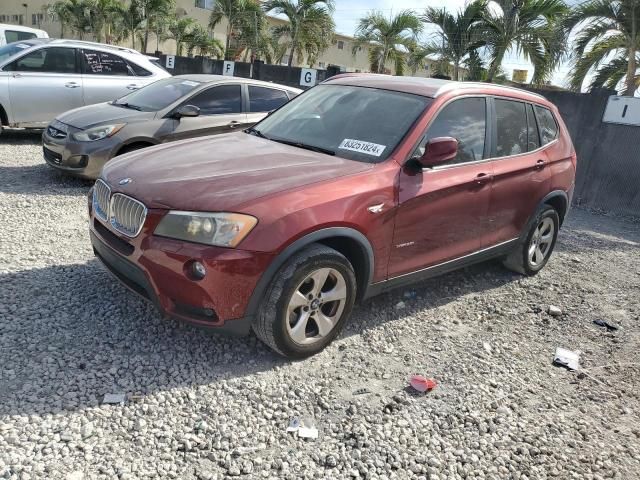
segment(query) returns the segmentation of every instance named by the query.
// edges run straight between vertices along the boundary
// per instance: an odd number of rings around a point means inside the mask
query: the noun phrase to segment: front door
[[[44,126],[60,114],[68,110],[82,106],[82,79],[76,64],[76,52],[75,48],[59,47],[46,47],[31,52],[14,61],[5,68],[9,75],[8,81],[13,123],[25,126]]]
[[[190,98],[184,101],[182,105],[195,105],[201,110],[198,117],[184,117],[176,121],[174,130],[164,140],[171,141],[200,136],[239,131],[247,124],[246,113],[243,112],[241,86],[240,84],[225,84],[211,87],[197,93]]]
[[[432,168],[419,169],[414,166],[406,166],[401,170],[399,178],[399,202],[388,270],[390,278],[399,276],[446,262],[480,250],[484,245],[484,240],[490,227],[487,220],[492,179],[491,162],[486,160],[488,156],[487,111],[487,99],[483,97],[470,97],[456,100],[444,106],[429,126],[416,154],[423,154],[427,140],[439,137],[452,137],[458,139],[458,153],[455,159],[444,165]]]

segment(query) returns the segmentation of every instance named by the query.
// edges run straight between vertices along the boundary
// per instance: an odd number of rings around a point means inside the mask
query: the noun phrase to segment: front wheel
[[[547,263],[555,246],[559,229],[559,217],[557,211],[552,207],[545,204],[536,212],[536,216],[530,225],[530,229],[524,241],[520,243],[509,255],[504,261],[504,265],[508,268],[524,275],[532,276],[539,272]]]
[[[321,245],[312,245],[293,256],[276,275],[267,293],[252,328],[258,337],[275,351],[289,358],[305,358],[322,350],[338,335],[351,311],[355,300],[356,292],[356,279],[352,266],[346,258],[334,249]]]

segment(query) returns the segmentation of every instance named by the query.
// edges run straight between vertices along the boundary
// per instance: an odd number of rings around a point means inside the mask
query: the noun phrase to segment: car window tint
[[[5,30],[5,38],[7,44],[12,42],[28,40],[34,38],[36,38],[36,34],[31,32],[16,31],[10,30]]]
[[[12,64],[10,70],[13,71],[51,73],[76,73],[76,62],[75,49],[59,47],[51,47],[37,50],[22,57]]]
[[[83,50],[84,74],[97,75],[124,76],[130,75],[130,73],[127,62],[119,56],[110,53],[88,50]]]
[[[499,99],[495,99],[496,121],[497,130],[496,135],[496,156],[501,157],[515,155],[523,153],[527,151],[527,137],[528,133],[526,116],[525,103],[521,102]]]
[[[276,109],[286,103],[289,99],[285,91],[276,89],[254,86],[249,86],[250,112],[268,112]]]
[[[458,152],[455,158],[445,164],[456,164],[484,159],[486,123],[486,99],[479,98],[467,98],[454,101],[443,108],[429,127],[419,150],[421,156],[424,152],[426,142],[436,137],[452,137],[458,141]]]
[[[137,77],[138,76],[151,76],[152,74],[151,72],[133,62],[129,62],[129,65]]]
[[[197,94],[185,103],[199,107],[201,115],[211,115],[220,114],[239,113],[242,111],[241,98],[241,89],[240,85],[223,85],[210,88]]]
[[[545,145],[555,139],[558,133],[558,127],[552,113],[546,108],[535,105],[535,108],[542,144]]]
[[[528,135],[528,151],[532,151],[540,147],[540,144],[538,130],[532,105],[528,103],[527,108],[527,113]]]

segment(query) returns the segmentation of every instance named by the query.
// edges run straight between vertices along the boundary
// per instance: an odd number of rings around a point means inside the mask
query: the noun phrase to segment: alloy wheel
[[[528,259],[531,266],[535,268],[541,265],[549,255],[554,238],[555,230],[555,225],[552,219],[547,217],[540,221],[533,234],[528,249]]]
[[[289,300],[286,312],[286,327],[292,341],[300,345],[308,345],[318,342],[331,333],[339,320],[346,304],[347,296],[347,288],[345,278],[336,268],[320,268],[307,275],[297,287]]]

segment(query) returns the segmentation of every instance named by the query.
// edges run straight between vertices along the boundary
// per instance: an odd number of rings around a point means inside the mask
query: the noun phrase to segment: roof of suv
[[[280,84],[253,79],[240,77],[209,74],[187,74],[183,75],[177,75],[173,77],[204,83],[221,82],[248,83],[281,88],[292,91],[301,92],[302,90],[298,88]]]
[[[22,43],[34,46],[43,44],[62,45],[67,45],[71,47],[84,48],[97,48],[103,50],[107,50],[116,51],[120,53],[135,55],[152,59],[156,57],[147,56],[133,49],[107,44],[78,40],[66,39],[38,38],[36,39],[32,39],[16,42],[17,43]]]
[[[436,98],[443,94],[454,90],[463,93],[467,91],[482,89],[491,94],[512,96],[533,97],[546,103],[544,97],[533,92],[511,87],[487,83],[471,82],[461,82],[431,78],[396,76],[377,74],[351,74],[347,73],[334,76],[327,79],[324,83],[359,86],[392,90]]]

